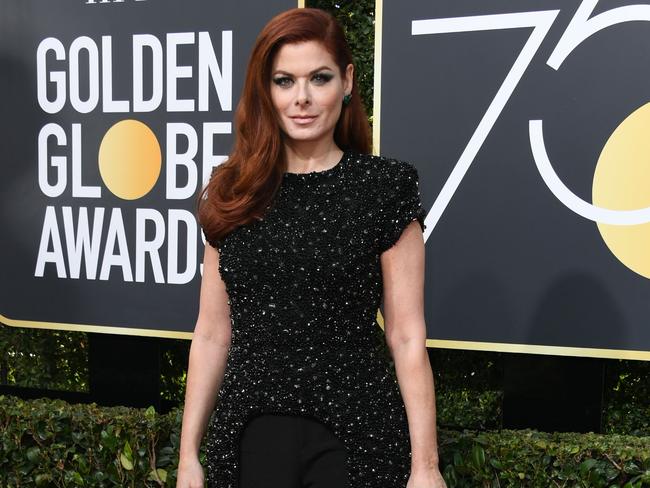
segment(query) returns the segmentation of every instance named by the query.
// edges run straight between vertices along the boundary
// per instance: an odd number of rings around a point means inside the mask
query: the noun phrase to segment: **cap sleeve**
[[[422,206],[419,188],[419,175],[417,169],[412,164],[401,161],[394,161],[395,171],[389,171],[390,175],[383,187],[385,195],[381,200],[378,219],[379,227],[378,247],[379,255],[394,245],[399,239],[404,229],[414,220],[418,221],[423,232],[426,228],[424,221],[426,217],[426,212]]]

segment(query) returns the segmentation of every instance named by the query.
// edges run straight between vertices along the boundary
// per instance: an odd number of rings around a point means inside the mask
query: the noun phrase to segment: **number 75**
[[[427,228],[426,239],[437,224],[441,216],[523,75],[556,18],[560,10],[538,11],[420,20],[412,20],[411,35],[420,35],[508,29],[529,27],[533,30],[479,123],[428,214],[425,221]],[[584,218],[601,223],[619,225],[635,225],[650,222],[650,207],[633,210],[613,210],[595,206],[578,197],[560,179],[550,163],[545,147],[541,120],[529,120],[529,136],[531,148],[536,165],[543,180],[554,195],[568,208]],[[570,53],[584,41],[599,31],[620,23],[634,21],[650,21],[650,5],[631,5],[608,10],[589,18],[599,0],[583,0],[547,61],[549,66],[557,71]]]

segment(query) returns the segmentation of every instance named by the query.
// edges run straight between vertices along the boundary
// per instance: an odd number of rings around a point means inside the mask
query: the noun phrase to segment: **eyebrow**
[[[314,70],[313,70],[309,73],[310,75],[322,70],[325,69],[332,71],[334,71],[331,67],[324,65]],[[284,70],[276,70],[273,74],[283,73],[286,74],[291,75],[293,74],[289,72]]]

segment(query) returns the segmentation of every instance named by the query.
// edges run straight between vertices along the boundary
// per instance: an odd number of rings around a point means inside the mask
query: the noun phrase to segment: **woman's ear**
[[[348,64],[346,68],[345,74],[345,78],[344,89],[345,94],[351,94],[353,85],[353,80],[354,68],[353,64]]]

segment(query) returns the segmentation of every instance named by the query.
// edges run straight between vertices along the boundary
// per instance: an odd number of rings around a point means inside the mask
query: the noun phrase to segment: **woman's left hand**
[[[448,488],[438,468],[429,468],[431,469],[424,470],[412,471],[407,484],[406,488]]]

